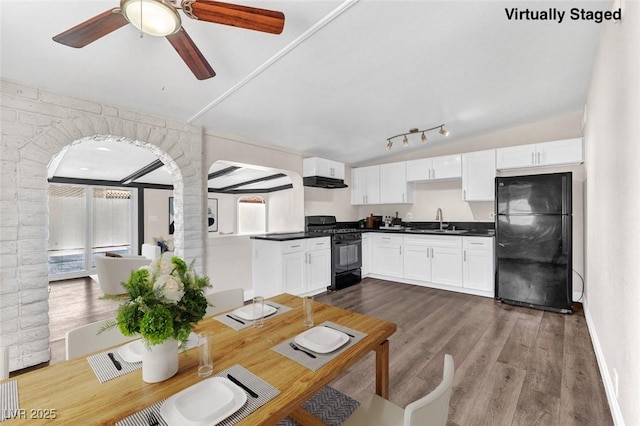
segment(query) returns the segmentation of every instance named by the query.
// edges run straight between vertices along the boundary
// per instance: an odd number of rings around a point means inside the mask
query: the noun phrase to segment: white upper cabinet
[[[493,201],[495,198],[496,157],[496,149],[488,150],[462,154],[462,175],[463,201]]]
[[[351,204],[355,205],[380,204],[380,165],[365,167],[351,169],[352,176],[351,179]]]
[[[413,188],[407,184],[406,175],[406,162],[399,162],[380,165],[380,198],[379,202],[382,204],[392,204],[411,203],[413,200]]]
[[[461,159],[461,154],[453,155],[406,161],[406,170],[407,182],[426,181],[450,179],[460,178],[462,176]]]
[[[549,142],[511,147],[497,149],[497,169],[501,170],[545,166],[572,164],[578,164],[583,162],[583,149],[582,138],[576,138]]]
[[[303,177],[318,176],[327,177],[337,179],[344,180],[345,176],[345,167],[343,163],[338,162],[317,157],[303,159]]]

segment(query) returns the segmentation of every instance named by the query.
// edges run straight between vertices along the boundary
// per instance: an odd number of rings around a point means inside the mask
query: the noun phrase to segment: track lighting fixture
[[[445,124],[441,124],[441,125],[426,129],[422,130],[415,128],[410,129],[408,133],[403,133],[387,138],[388,144],[387,142],[386,149],[390,151],[393,145],[393,139],[398,137],[402,137],[402,143],[404,147],[409,147],[409,141],[407,137],[409,135],[417,133],[422,133],[421,138],[420,138],[423,144],[428,141],[427,137],[425,133],[434,130],[439,129],[438,133],[443,136],[448,136],[450,132],[444,128]]]

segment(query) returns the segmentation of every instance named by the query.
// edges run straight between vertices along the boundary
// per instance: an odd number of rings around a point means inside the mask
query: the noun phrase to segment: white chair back
[[[125,343],[140,338],[136,336],[124,336],[117,327],[113,327],[98,334],[98,332],[104,323],[104,321],[98,321],[74,329],[67,332],[65,337],[66,355],[67,360],[116,345]]]
[[[404,426],[445,426],[447,423],[451,391],[454,375],[454,362],[451,355],[446,353],[444,363],[443,380],[433,391],[420,399],[413,402],[406,406],[404,414]]]
[[[9,376],[9,358],[10,354],[9,351],[9,347],[0,347],[0,380],[6,380]]]
[[[206,295],[207,301],[214,306],[208,306],[205,316],[211,316],[225,311],[243,306],[244,302],[244,292],[242,288],[235,288],[233,289],[225,290],[217,292],[213,292]]]
[[[109,257],[98,253],[95,257],[96,268],[98,277],[98,281],[104,294],[111,295],[123,294],[127,292],[122,283],[128,279],[132,272],[143,266],[149,265],[152,261],[142,256],[137,256]]]
[[[143,243],[141,247],[141,255],[148,259],[153,260],[157,257],[161,256],[161,248],[157,245],[152,244],[148,243]]]

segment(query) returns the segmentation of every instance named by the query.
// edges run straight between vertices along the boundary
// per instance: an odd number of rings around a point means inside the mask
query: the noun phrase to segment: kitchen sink
[[[462,234],[468,231],[464,230],[450,230],[428,229],[409,229],[411,230],[407,230],[404,232],[413,233],[417,233],[438,234]]]

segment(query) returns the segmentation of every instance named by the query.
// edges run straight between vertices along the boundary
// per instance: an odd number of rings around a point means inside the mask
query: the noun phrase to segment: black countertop
[[[275,241],[287,241],[299,239],[314,238],[325,237],[329,237],[330,234],[315,233],[301,232],[294,232],[290,233],[276,233],[270,234],[254,235],[249,238],[253,239],[257,239]]]
[[[421,229],[402,228],[398,229],[361,229],[365,233],[389,233],[411,235],[435,235],[458,236],[470,236],[491,237],[495,236],[494,230],[466,230],[444,231],[440,231],[437,229]]]

